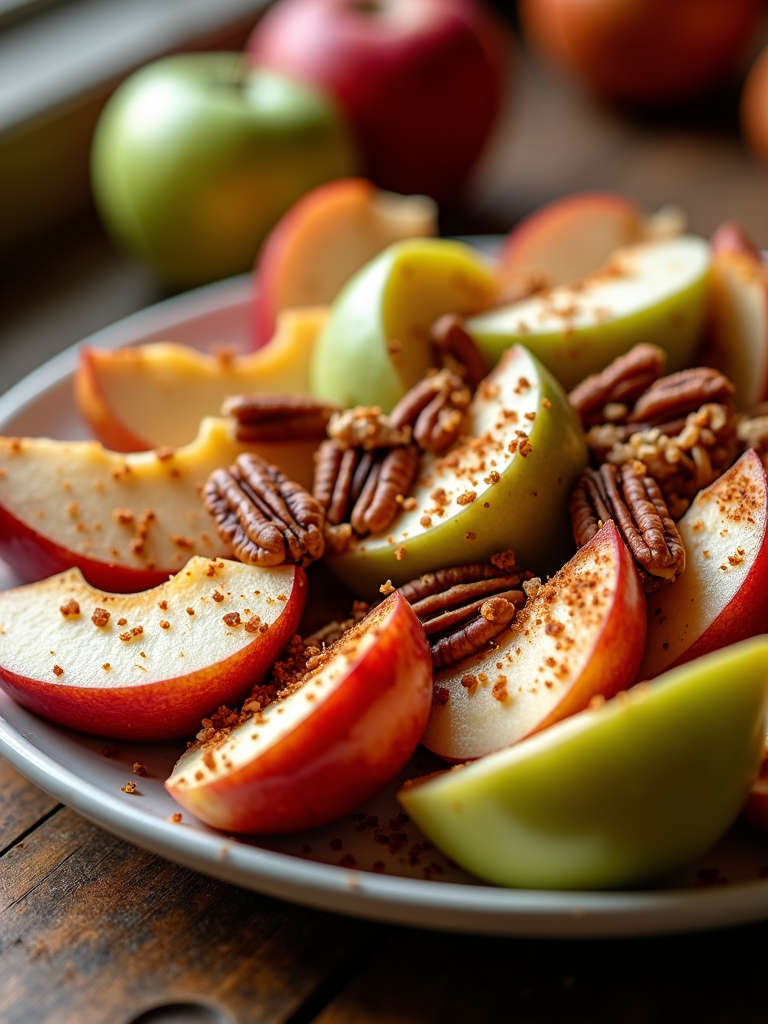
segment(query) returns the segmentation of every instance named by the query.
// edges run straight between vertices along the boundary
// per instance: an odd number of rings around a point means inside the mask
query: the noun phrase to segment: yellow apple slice
[[[0,685],[21,704],[59,724],[101,736],[150,740],[189,735],[198,729],[202,718],[223,704],[233,704],[265,674],[296,629],[307,596],[306,574],[295,566],[259,568],[228,560],[193,557],[177,575],[154,589],[130,595],[103,592],[86,583],[78,569],[0,593]]]
[[[283,311],[276,334],[267,347],[247,355],[208,354],[178,343],[159,342],[113,350],[82,348],[75,378],[75,394],[78,407],[97,439],[115,451],[139,451],[166,445],[183,445],[194,439],[203,416],[218,414],[225,396],[257,392],[305,392],[309,390],[309,365],[316,338],[328,315],[324,307]]]

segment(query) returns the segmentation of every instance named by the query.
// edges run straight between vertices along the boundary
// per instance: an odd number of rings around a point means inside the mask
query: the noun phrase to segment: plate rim
[[[0,713],[0,752],[13,767],[45,792],[111,833],[181,865],[264,894],[323,909],[402,925],[487,934],[573,938],[668,934],[747,923],[768,918],[768,880],[740,882],[717,888],[592,891],[506,889],[500,887],[408,878],[325,864],[255,846],[218,833],[183,829],[112,797],[41,750]],[[0,397],[0,428],[73,374],[82,346],[114,348],[139,335],[170,329],[182,322],[249,301],[252,275],[239,275],[163,300],[119,320],[73,344],[32,371]]]

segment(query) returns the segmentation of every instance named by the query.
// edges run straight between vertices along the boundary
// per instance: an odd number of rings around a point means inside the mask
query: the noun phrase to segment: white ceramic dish
[[[411,824],[400,823],[393,785],[357,814],[311,833],[272,840],[234,839],[208,829],[185,815],[181,825],[167,821],[176,808],[161,785],[184,744],[111,744],[61,729],[32,715],[0,692],[0,754],[44,790],[113,833],[176,862],[248,888],[330,910],[410,925],[511,935],[598,936],[680,931],[746,922],[768,917],[768,836],[737,826],[711,854],[663,888],[642,891],[585,893],[503,890],[477,883],[427,846]],[[165,337],[203,347],[219,343],[242,344],[246,337],[250,281],[240,277],[161,303],[90,337],[86,343],[104,348]],[[76,346],[39,368],[0,399],[0,433],[67,438],[86,436],[72,399],[71,378],[77,359]],[[17,582],[0,562],[0,589]],[[127,781],[137,781],[140,795],[131,796],[120,790]],[[138,779],[131,770],[135,760],[147,766],[148,776]]]

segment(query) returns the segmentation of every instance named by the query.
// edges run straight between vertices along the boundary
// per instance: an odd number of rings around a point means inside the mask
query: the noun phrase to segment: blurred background
[[[500,113],[480,157],[460,187],[440,199],[442,233],[504,233],[541,204],[570,192],[605,189],[625,193],[650,212],[672,202],[686,210],[691,231],[708,236],[724,220],[741,222],[757,245],[768,248],[768,62],[746,113],[742,95],[749,73],[768,44],[768,6],[761,0],[523,0],[519,4],[488,0],[504,56],[504,84]],[[5,388],[51,354],[101,326],[180,289],[131,256],[106,235],[94,206],[88,168],[93,132],[106,101],[121,81],[146,63],[175,52],[242,48],[270,3],[258,0],[13,0],[0,0],[0,266],[2,270],[0,353]],[[629,39],[610,38],[617,12],[630,22]],[[364,6],[375,7],[379,0],[359,0]],[[684,41],[692,23],[694,43]]]

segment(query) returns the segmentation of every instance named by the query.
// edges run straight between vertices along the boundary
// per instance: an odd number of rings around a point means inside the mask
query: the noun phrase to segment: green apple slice
[[[762,637],[716,652],[633,688],[600,707],[580,713],[504,751],[411,785],[398,794],[405,810],[421,830],[458,864],[489,882],[510,886],[552,888],[601,888],[629,886],[653,880],[681,868],[709,849],[736,818],[760,769],[768,710],[768,638]]]
[[[365,537],[352,549],[329,560],[334,571],[361,595],[372,596],[388,578],[397,586],[438,567],[488,560],[492,554],[512,547],[520,564],[541,575],[558,570],[572,554],[567,506],[572,485],[587,463],[583,432],[562,388],[526,348],[514,346],[479,388],[469,408],[469,437],[440,457],[424,456],[412,499],[385,533]]]
[[[492,366],[507,347],[516,342],[523,343],[549,368],[568,391],[589,374],[602,370],[608,363],[640,342],[654,342],[668,353],[667,371],[673,372],[689,364],[702,333],[708,306],[711,254],[708,242],[693,235],[653,240],[617,249],[601,269],[576,284],[561,286],[516,303],[469,319],[465,325]]]
[[[332,306],[330,318],[319,336],[312,363],[311,381],[313,393],[346,406],[375,404],[388,413],[406,392],[435,364],[428,333],[433,323],[444,313],[469,315],[489,308],[497,287],[490,267],[480,254],[459,242],[437,239],[413,239],[392,244],[349,279]]]

